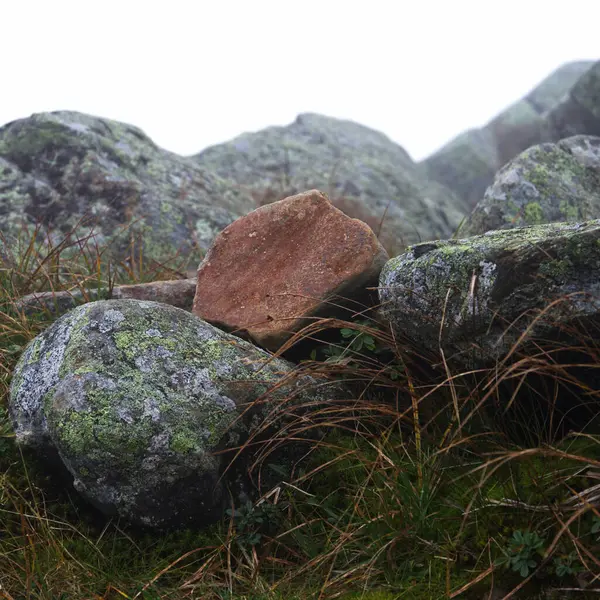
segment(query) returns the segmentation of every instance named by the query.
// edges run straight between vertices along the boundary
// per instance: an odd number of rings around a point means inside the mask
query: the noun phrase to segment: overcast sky
[[[466,128],[482,125],[564,62],[582,59],[600,59],[600,0],[541,1],[377,0],[216,1],[196,0],[143,1],[129,0],[0,0],[0,82],[0,125],[35,112],[70,109],[127,122],[142,128],[158,145],[181,154],[191,154],[242,133],[293,121],[299,112],[313,112],[350,119],[382,131],[405,148],[418,161]]]

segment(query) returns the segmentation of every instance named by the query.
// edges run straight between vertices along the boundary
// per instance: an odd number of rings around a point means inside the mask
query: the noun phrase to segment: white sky
[[[293,121],[299,112],[313,112],[350,119],[382,131],[405,148],[418,161],[466,128],[482,125],[564,62],[582,59],[600,59],[600,0],[572,0],[552,3],[548,0],[360,0],[302,0],[290,1],[242,0],[118,0],[0,0],[0,124],[37,112],[70,109],[127,122],[142,128],[158,145],[181,154],[191,154],[242,133]]]

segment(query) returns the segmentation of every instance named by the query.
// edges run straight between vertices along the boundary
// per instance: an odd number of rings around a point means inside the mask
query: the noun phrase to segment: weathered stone
[[[356,123],[315,114],[300,114],[292,124],[284,127],[270,127],[258,132],[244,134],[227,143],[208,148],[196,156],[197,162],[229,182],[234,187],[245,189],[255,197],[258,204],[268,203],[310,189],[321,189],[327,193],[333,204],[350,216],[367,222],[385,246],[396,250],[420,240],[449,237],[466,213],[468,209],[449,189],[423,176],[406,151],[383,134]]]
[[[576,136],[561,141],[556,144],[547,143],[532,147],[510,162],[498,172],[493,183],[460,230],[460,236],[476,235],[489,230],[506,229],[553,222],[575,222],[600,217],[600,138],[589,136]]]
[[[110,300],[85,304],[64,315],[28,345],[14,371],[9,406],[18,444],[35,448],[41,456],[56,452],[73,477],[76,489],[105,513],[114,514],[141,525],[160,527],[206,522],[222,514],[223,502],[231,503],[230,492],[237,505],[247,490],[240,478],[225,470],[233,455],[220,452],[240,446],[263,422],[268,412],[272,419],[296,393],[298,401],[324,399],[330,388],[322,385],[315,390],[315,380],[305,376],[282,381],[292,373],[292,365],[219,330],[187,312],[164,304],[134,300]],[[281,387],[268,392],[276,383]]]
[[[146,257],[162,260],[180,248],[184,253],[196,247],[207,249],[218,231],[255,206],[253,199],[190,159],[178,156],[159,148],[140,130],[132,126],[75,112],[61,111],[39,114],[7,124],[0,129],[0,232],[15,238],[24,226],[31,231],[39,221],[56,242],[75,228],[80,239],[93,233],[96,242],[102,245],[109,242],[115,253],[122,255],[131,251],[133,242],[135,255],[142,249]]]
[[[462,195],[463,200],[466,207],[472,206],[480,199],[483,192],[493,177],[499,166],[498,152],[492,133],[486,129],[478,130],[474,129],[462,133],[420,164],[424,176],[436,181]]]
[[[18,300],[16,304],[17,309],[29,315],[41,311],[57,316],[66,312],[83,303],[103,299],[134,299],[159,302],[186,310],[191,311],[196,288],[196,278],[190,279],[159,281],[149,283],[114,286],[111,291],[107,288],[93,289],[86,290],[85,295],[81,290],[50,292],[40,292],[27,295]]]
[[[276,351],[281,344],[316,317],[337,314],[336,306],[327,303],[335,298],[335,304],[348,298],[363,294],[367,286],[376,284],[379,273],[388,255],[366,223],[348,217],[333,206],[323,194],[314,190],[261,207],[231,224],[217,238],[198,269],[198,278],[193,312],[204,319],[234,331],[245,331],[259,345]]]
[[[569,294],[577,294],[569,301],[559,302],[531,327],[530,336],[551,337],[559,328],[585,322],[598,324],[600,304],[600,220],[576,224],[557,223],[507,230],[493,231],[469,238],[418,244],[387,263],[381,273],[379,294],[382,314],[392,327],[399,339],[407,339],[417,346],[437,354],[441,345],[448,360],[476,366],[489,363],[503,355],[533,321],[536,316],[552,302]]]
[[[580,104],[565,100],[571,89],[571,95],[593,97],[588,91],[591,86],[586,82],[594,71],[600,68],[600,62],[595,64],[590,61],[578,61],[565,64],[555,71],[534,88],[529,94],[509,107],[480,129],[475,129],[460,135],[419,164],[425,175],[450,188],[471,207],[480,201],[486,189],[491,183],[496,172],[510,160],[530,146],[544,142],[553,142],[574,134],[600,135],[591,121],[581,117]],[[554,127],[549,123],[553,120],[562,120],[564,127]],[[597,97],[585,103],[599,106]],[[563,102],[567,102],[566,110],[558,108]],[[581,88],[586,89],[585,93],[574,91]]]
[[[582,75],[561,102],[551,109],[546,117],[546,126],[545,139],[553,141],[579,134],[586,134],[600,136],[600,60]]]

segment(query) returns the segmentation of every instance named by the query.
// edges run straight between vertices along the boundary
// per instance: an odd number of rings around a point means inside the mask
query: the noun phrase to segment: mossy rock
[[[5,237],[16,238],[24,227],[30,233],[40,223],[43,231],[57,241],[74,229],[80,238],[90,235],[101,245],[111,243],[111,249],[120,258],[132,251],[137,255],[141,250],[148,259],[162,260],[179,249],[186,253],[196,248],[207,249],[217,233],[235,219],[255,207],[254,200],[242,191],[233,188],[212,172],[185,158],[161,149],[137,127],[72,111],[57,111],[37,114],[7,124],[0,128],[0,231]]]
[[[224,472],[233,454],[225,451],[237,448],[262,425],[267,414],[272,417],[296,394],[296,401],[326,399],[327,387],[314,390],[315,379],[291,379],[269,394],[270,389],[292,373],[292,365],[212,326],[185,311],[164,304],[133,300],[113,300],[88,303],[69,311],[29,344],[16,367],[12,383],[9,408],[19,445],[34,447],[42,455],[57,454],[73,477],[75,488],[106,514],[115,514],[140,525],[162,527],[209,521],[220,516],[223,502],[244,500],[249,492],[233,468]],[[267,400],[255,404],[263,395]]]
[[[566,139],[554,144],[546,143],[529,148],[503,167],[496,175],[495,179],[460,231],[461,236],[476,235],[492,230],[516,228],[531,225],[558,222],[574,222],[600,217],[600,138],[581,135]]]
[[[379,294],[382,315],[387,320],[399,339],[409,339],[414,346],[438,354],[440,347],[444,350],[446,358],[458,364],[476,366],[489,365],[504,355],[528,328],[529,337],[544,336],[550,338],[564,327],[586,324],[591,327],[598,319],[600,287],[600,219],[582,223],[558,223],[489,232],[485,234],[462,239],[424,243],[409,247],[407,252],[387,262],[380,276]],[[574,293],[569,301],[558,302],[533,324],[533,319],[552,302]]]

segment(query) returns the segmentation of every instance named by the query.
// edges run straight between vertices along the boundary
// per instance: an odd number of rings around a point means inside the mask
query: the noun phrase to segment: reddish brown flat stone
[[[377,278],[388,256],[371,229],[361,221],[350,218],[333,206],[323,193],[313,190],[259,208],[232,223],[219,234],[199,267],[193,313],[208,321],[234,331],[246,331],[257,344],[274,351],[294,333],[310,322],[310,317],[334,315],[336,311],[324,301],[333,296],[353,298],[368,285],[377,285]]]

